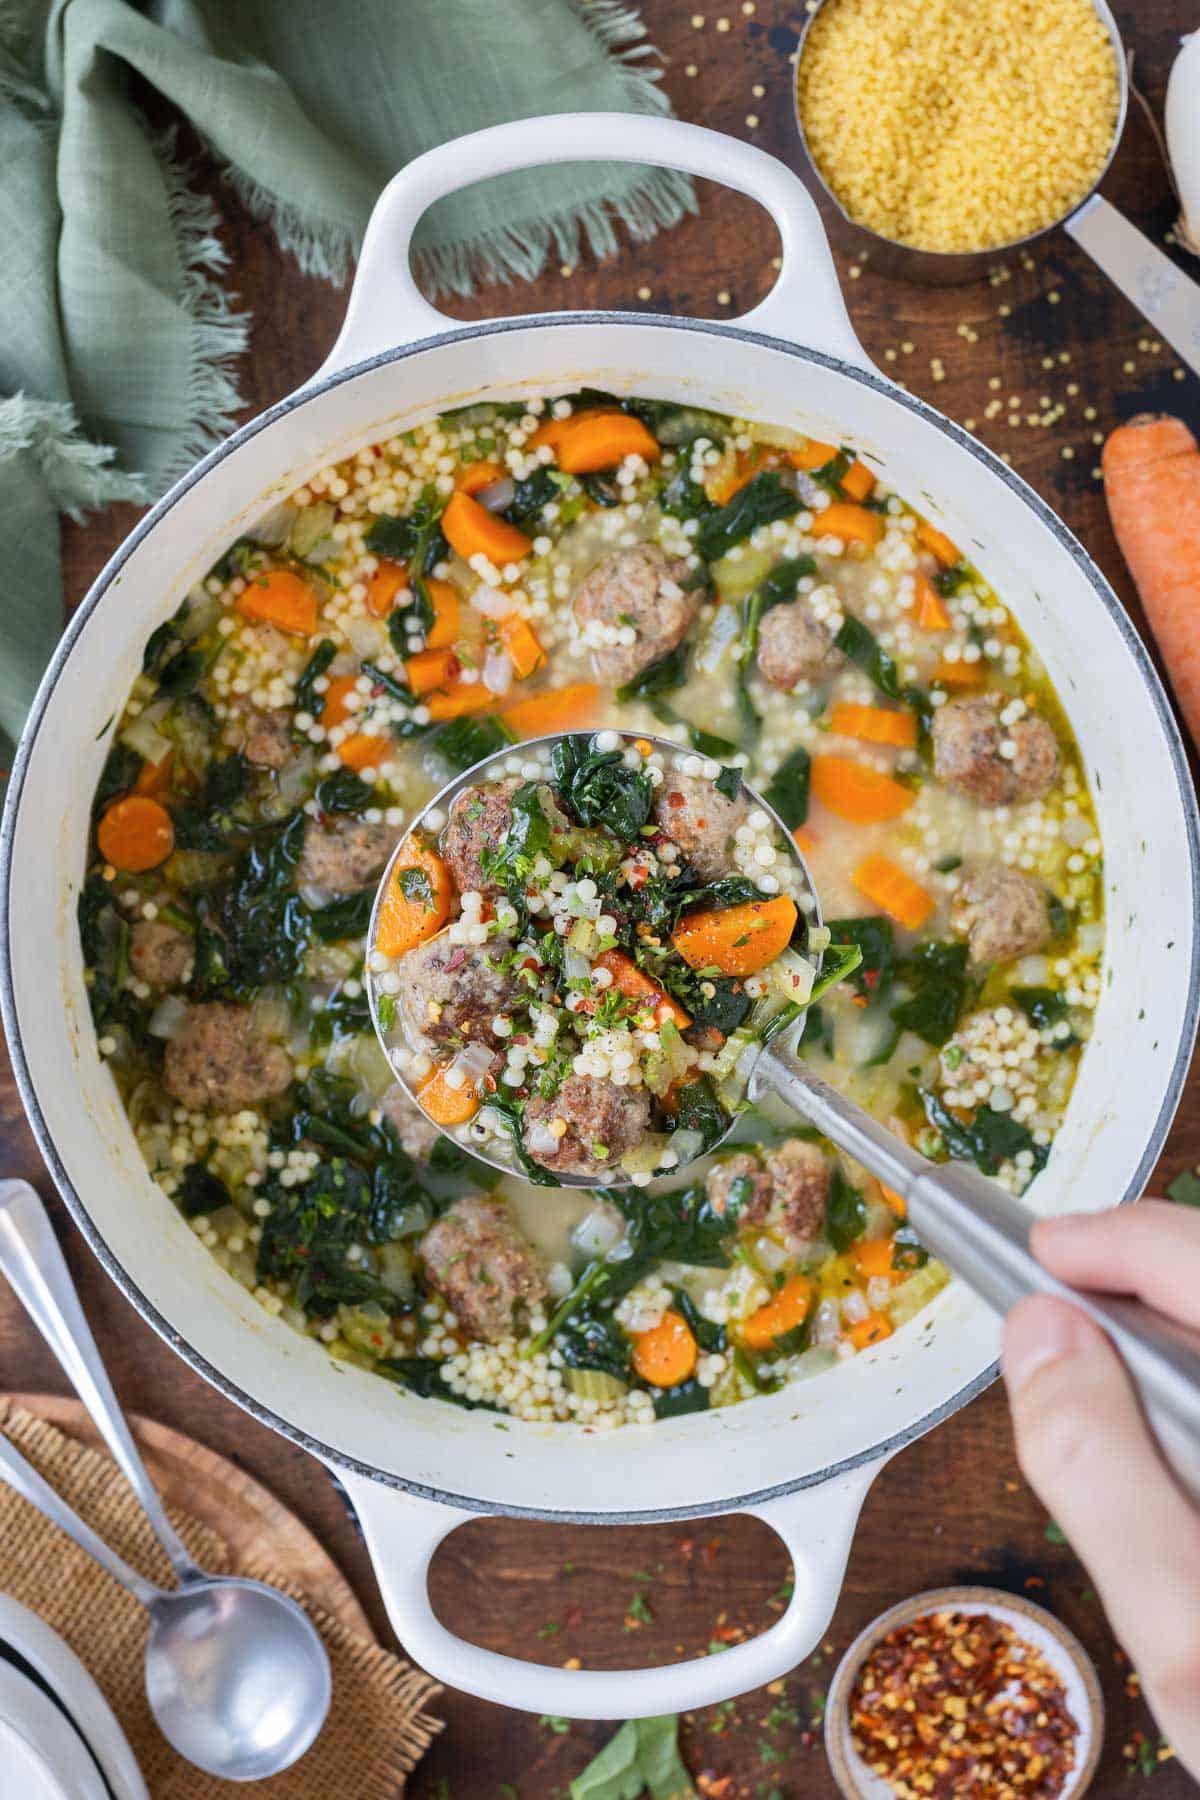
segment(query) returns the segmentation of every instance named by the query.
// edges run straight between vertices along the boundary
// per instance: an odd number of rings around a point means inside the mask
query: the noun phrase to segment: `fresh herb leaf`
[[[551,849],[552,829],[540,802],[537,782],[525,782],[514,792],[511,802],[511,822],[496,850],[485,848],[480,859],[485,873],[505,888],[514,885],[523,887],[530,877],[538,857],[546,855]]]
[[[716,791],[731,802],[736,801],[741,793],[742,783],[742,775],[740,769],[727,765],[721,769],[713,784]]]

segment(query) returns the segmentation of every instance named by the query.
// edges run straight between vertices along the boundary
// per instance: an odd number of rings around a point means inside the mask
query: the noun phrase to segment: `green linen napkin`
[[[170,137],[154,137],[137,106],[139,85],[174,103],[226,166],[234,188],[306,271],[343,282],[376,195],[393,173],[426,148],[493,122],[561,110],[667,111],[637,13],[611,0],[146,0],[0,0],[0,510],[6,522],[8,582],[0,610],[0,737],[15,737],[63,621],[55,513],[155,496],[230,429],[240,405],[234,365],[247,346],[250,320],[220,283],[226,264],[215,207],[191,191]],[[432,291],[470,292],[473,280],[532,278],[552,254],[565,261],[615,250],[617,222],[642,241],[694,208],[691,184],[682,175],[619,164],[580,164],[501,177],[446,199],[423,220],[415,247],[418,272]]]

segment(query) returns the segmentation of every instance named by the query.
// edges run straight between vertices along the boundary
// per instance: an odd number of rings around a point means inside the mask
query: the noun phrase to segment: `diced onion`
[[[810,1343],[815,1347],[829,1348],[836,1344],[840,1336],[839,1306],[837,1300],[827,1297],[820,1302],[814,1315],[810,1336]]]
[[[484,616],[497,619],[505,617],[514,611],[512,596],[498,589],[492,588],[483,582],[473,590],[470,598],[472,607]]]
[[[737,608],[723,603],[717,610],[710,627],[696,655],[695,661],[697,669],[704,674],[714,672],[727,652],[740,636],[741,624]]]
[[[159,764],[174,748],[173,742],[157,728],[170,710],[171,702],[165,699],[148,707],[125,727],[120,734],[121,742],[138,752],[144,759],[152,764]]]
[[[600,1204],[576,1224],[571,1233],[572,1246],[582,1255],[589,1257],[605,1257],[620,1243],[625,1233],[625,1222],[613,1207]]]
[[[563,968],[568,981],[582,980],[587,981],[590,977],[591,965],[587,957],[568,943],[563,951]]]
[[[1049,978],[1049,960],[1043,955],[1032,955],[1022,959],[1015,967],[1013,972],[1017,984],[1029,986],[1045,986]]]
[[[298,516],[297,509],[285,500],[269,510],[251,529],[247,535],[256,543],[272,546],[281,545],[287,539]]]
[[[1088,922],[1079,927],[1078,934],[1078,947],[1081,954],[1086,957],[1098,956],[1104,948],[1105,930],[1103,924],[1096,922]]]
[[[477,1043],[468,1045],[458,1052],[449,1067],[463,1071],[470,1085],[477,1086],[490,1068],[495,1052],[487,1045]]]
[[[773,1273],[784,1266],[789,1260],[789,1252],[781,1245],[773,1239],[764,1236],[758,1238],[754,1245],[754,1253],[758,1261],[768,1273]]]
[[[345,628],[348,638],[355,653],[359,658],[373,660],[387,653],[390,648],[390,641],[386,627],[382,622],[370,617],[353,617],[347,621]]]
[[[773,985],[786,1001],[802,1005],[807,1003],[811,995],[815,977],[815,969],[807,959],[790,950],[784,950],[770,966],[769,977]]]
[[[866,1298],[859,1290],[855,1289],[844,1296],[841,1302],[841,1312],[845,1322],[852,1325],[863,1322],[869,1315],[870,1310]]]
[[[478,503],[489,511],[498,512],[510,506],[515,496],[515,483],[512,477],[503,477],[482,490],[475,496]]]
[[[536,1120],[529,1123],[526,1135],[526,1146],[532,1154],[551,1154],[556,1148],[559,1141],[542,1121]]]
[[[146,1029],[150,1035],[163,1040],[170,1040],[179,1032],[188,1011],[187,1001],[180,995],[172,994],[163,998],[155,1008],[148,1021]]]
[[[507,652],[496,649],[490,649],[485,659],[482,672],[483,683],[492,694],[505,695],[512,686],[514,673],[511,659]]]
[[[695,1130],[684,1128],[675,1131],[671,1137],[671,1146],[675,1151],[681,1164],[687,1164],[700,1155],[704,1144],[703,1134]]]

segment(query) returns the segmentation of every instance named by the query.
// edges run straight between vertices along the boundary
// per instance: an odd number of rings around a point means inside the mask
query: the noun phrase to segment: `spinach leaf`
[[[310,912],[309,917],[312,930],[321,943],[331,943],[365,936],[368,928],[374,897],[372,890],[368,889],[358,893],[349,894]]]
[[[566,807],[584,827],[603,825],[625,844],[634,842],[649,819],[653,803],[654,790],[645,770],[626,767],[621,750],[596,751],[593,739],[579,734],[561,738],[552,754],[553,775]]]
[[[911,996],[892,1007],[890,1016],[897,1025],[914,1033],[932,1046],[940,1048],[952,1035],[970,991],[966,970],[968,950],[967,945],[930,942],[921,945],[901,966],[903,977],[912,988]]]
[[[428,1158],[428,1167],[433,1173],[464,1178],[486,1191],[494,1189],[502,1177],[499,1171],[482,1162],[467,1152],[452,1139],[443,1135],[435,1141]]]
[[[165,659],[168,652],[180,642],[179,627],[190,614],[190,603],[185,599],[174,615],[161,623],[153,630],[146,642],[143,653],[142,672],[147,675],[153,675]]]
[[[694,1378],[669,1388],[651,1388],[656,1419],[666,1419],[706,1410],[711,1406],[711,1392]]]
[[[446,1381],[441,1364],[421,1357],[391,1357],[378,1360],[374,1365],[376,1371],[420,1397],[441,1400],[468,1410],[500,1410],[486,1402],[471,1400],[451,1388]]]
[[[617,689],[616,699],[623,704],[638,698],[648,698],[675,691],[684,685],[687,679],[688,646],[686,638],[674,649],[642,670],[629,681]]]
[[[191,644],[176,650],[161,667],[158,678],[158,694],[164,697],[179,698],[191,692],[206,672],[209,660],[200,649]]]
[[[214,1213],[232,1203],[227,1185],[201,1162],[197,1161],[188,1165],[183,1172],[177,1196],[178,1203],[185,1217],[190,1219]]]
[[[843,1254],[862,1235],[866,1224],[866,1207],[862,1193],[848,1181],[838,1165],[834,1165],[826,1207],[825,1234],[836,1251]]]
[[[704,561],[711,562],[723,557],[730,548],[746,539],[760,526],[793,516],[801,509],[801,499],[795,491],[785,487],[777,473],[765,471],[758,474],[725,505],[702,520],[694,542],[698,553]]]
[[[373,1029],[368,998],[364,990],[355,995],[346,994],[344,985],[338,988],[315,1015],[310,1032],[313,1049],[324,1051],[331,1044],[350,1037],[369,1036]],[[338,1136],[338,1147],[345,1148],[350,1146]]]
[[[925,1267],[929,1261],[929,1253],[916,1236],[911,1226],[902,1222],[897,1228],[893,1237],[893,1265],[896,1269],[913,1270]]]
[[[371,554],[406,563],[411,578],[428,574],[448,553],[448,546],[440,526],[442,503],[433,485],[428,483],[411,513],[405,516],[379,515],[365,535],[365,543]]]
[[[791,752],[778,768],[764,791],[764,798],[780,817],[789,830],[794,830],[805,823],[808,815],[811,768],[811,758],[808,750],[801,746]]]
[[[516,1160],[527,1180],[539,1186],[560,1186],[561,1184],[553,1173],[531,1157],[524,1143],[524,1103],[514,1097],[502,1096],[498,1091],[488,1096],[486,1104],[500,1119],[508,1133]]]
[[[528,881],[538,857],[550,852],[553,831],[539,800],[537,782],[525,782],[512,795],[510,824],[497,849],[485,848],[480,858],[484,872],[504,887],[523,886]]]
[[[922,734],[926,737],[931,727],[932,706],[928,693],[916,684],[902,685],[896,661],[879,644],[873,633],[859,619],[847,614],[835,639],[835,647],[865,672],[879,691],[892,700],[903,702],[916,713]]]
[[[393,675],[389,674],[370,661],[363,661],[362,666],[363,673],[368,676],[374,685],[380,688],[391,697],[414,706],[417,698],[405,683]]]
[[[1031,1152],[1033,1173],[1045,1167],[1049,1153],[1048,1147],[1035,1143],[1031,1131],[1010,1112],[999,1112],[986,1105],[979,1107],[968,1123],[960,1122],[933,1091],[919,1090],[928,1120],[940,1135],[948,1156],[954,1159],[974,1162],[985,1174],[995,1175],[1002,1163],[1025,1151]]]
[[[93,802],[93,810],[98,813],[112,800],[125,793],[132,787],[140,772],[143,760],[136,750],[117,741],[111,749],[104,764]]]
[[[739,748],[735,742],[708,731],[690,721],[661,699],[651,701],[651,710],[661,723],[685,728],[690,747],[703,756],[721,759],[731,755]]]
[[[672,1288],[672,1306],[684,1319],[701,1349],[708,1352],[720,1353],[727,1349],[727,1335],[724,1325],[709,1320],[701,1314],[692,1298],[683,1288]]]
[[[673,474],[659,494],[659,508],[665,514],[685,521],[707,519],[717,512],[717,508],[708,498],[703,487],[692,478],[685,460]]]
[[[327,672],[336,655],[336,646],[331,640],[323,639],[316,645],[297,682],[295,693],[295,709],[315,716],[321,711],[322,697],[315,689],[315,682]]]
[[[608,1265],[614,1286],[618,1279],[626,1292],[653,1266],[664,1261],[676,1261],[692,1266],[725,1268],[730,1266],[732,1237],[737,1221],[737,1207],[732,1196],[723,1214],[715,1211],[702,1182],[654,1195],[647,1190],[628,1188],[598,1190],[626,1217],[631,1255],[620,1263]]]
[[[230,882],[216,904],[225,943],[224,956],[233,985],[245,992],[270,983],[286,983],[297,976],[309,936],[308,912],[293,887],[308,821],[304,812],[297,812],[281,825],[260,833],[243,853]]]
[[[971,569],[962,560],[948,568],[940,570],[933,576],[933,584],[938,593],[945,597],[951,597],[960,591],[971,579]]]
[[[448,721],[431,734],[428,740],[429,751],[453,773],[461,773],[516,742],[516,734],[497,716],[472,717],[468,715]]]
[[[373,804],[374,789],[350,769],[343,768],[322,779],[316,787],[313,797],[320,812],[326,814],[359,814]]]
[[[725,1134],[730,1122],[729,1115],[718,1099],[710,1077],[702,1076],[697,1080],[676,1089],[675,1129],[699,1132],[702,1142],[698,1154],[706,1154]]]
[[[699,982],[689,992],[687,1009],[691,1015],[693,1026],[715,1028],[727,1037],[744,1023],[754,1005],[754,1001],[741,982],[733,977],[720,976],[707,978],[703,985],[712,987],[714,991],[711,996],[704,993]]]
[[[844,498],[843,480],[855,460],[854,451],[842,446],[829,461],[815,469],[807,471],[811,480],[825,488],[839,498]]]
[[[867,916],[826,921],[833,940],[857,945],[862,954],[861,964],[850,977],[851,986],[858,994],[881,999],[885,998],[894,981],[896,963],[894,928],[892,922],[884,916]]]
[[[1062,992],[1045,987],[1013,986],[1008,995],[1021,1009],[1039,1031],[1051,1031],[1057,1026],[1069,1020],[1068,1004]],[[1053,1041],[1056,1048],[1066,1049],[1078,1041],[1074,1032],[1061,1036],[1056,1036]]]
[[[612,472],[580,473],[576,478],[585,494],[602,508],[608,509],[621,505],[626,496]]]
[[[538,520],[544,507],[559,498],[560,492],[559,484],[552,473],[545,467],[540,467],[529,476],[515,483],[513,499],[503,511],[502,516],[509,522],[520,527],[526,527]]]

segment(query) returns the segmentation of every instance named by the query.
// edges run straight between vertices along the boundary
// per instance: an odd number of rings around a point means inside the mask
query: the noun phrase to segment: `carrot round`
[[[473,1086],[468,1082],[459,1087],[453,1087],[446,1081],[446,1069],[438,1069],[418,1089],[418,1099],[423,1110],[434,1123],[446,1127],[467,1123],[478,1112],[481,1102]]]
[[[236,603],[237,610],[245,616],[271,624],[286,633],[299,636],[311,636],[316,629],[318,613],[316,594],[308,582],[289,570],[275,570],[251,579]]]
[[[819,803],[838,816],[851,822],[864,824],[885,822],[901,815],[911,806],[915,798],[914,792],[891,777],[853,759],[830,755],[813,757],[811,768],[812,793]]]
[[[1200,603],[1200,447],[1185,423],[1171,416],[1141,415],[1110,433],[1102,454],[1105,493],[1114,531],[1137,588],[1151,630],[1161,652],[1178,703],[1194,739],[1200,742],[1200,633],[1197,629],[1197,610]]]
[[[511,562],[518,562],[530,554],[532,541],[515,526],[489,511],[467,493],[459,489],[452,495],[442,515],[441,524],[444,535],[451,546],[464,561],[481,554],[498,567]]]
[[[464,466],[455,478],[455,487],[460,491],[473,496],[506,477],[508,471],[497,463],[490,461],[475,461]]]
[[[841,702],[834,705],[831,717],[831,730],[838,735],[854,737],[865,741],[907,749],[915,748],[917,741],[917,721],[910,711]]]
[[[397,958],[436,935],[449,919],[453,890],[449,871],[440,857],[418,839],[412,839],[390,876],[379,912],[375,947],[386,956]]]
[[[460,603],[458,590],[449,582],[432,577],[426,579],[425,585],[433,610],[434,618],[426,636],[426,647],[428,651],[445,650],[454,645],[460,635]]]
[[[174,832],[170,815],[157,799],[147,795],[132,794],[112,803],[102,815],[97,830],[98,847],[104,859],[118,869],[132,873],[143,872],[157,867],[171,855],[174,847]]]
[[[813,1285],[804,1275],[795,1275],[788,1279],[775,1295],[746,1319],[741,1328],[742,1339],[748,1348],[755,1351],[766,1351],[777,1338],[800,1326],[807,1317],[813,1295]]]
[[[944,631],[952,626],[951,615],[931,582],[923,572],[918,572],[916,579],[916,599],[912,610],[914,621],[918,628],[927,631]]]
[[[653,1006],[656,1023],[661,1024],[669,1018],[682,1032],[691,1024],[691,1016],[668,995],[627,956],[614,949],[603,953],[595,959],[594,967],[604,969],[612,976],[612,988],[625,997],[637,1001],[645,1001]]]
[[[612,468],[629,455],[638,455],[648,462],[659,461],[662,453],[657,441],[646,427],[634,415],[621,412],[598,411],[587,415],[578,415],[568,420],[557,443],[557,457],[560,469],[569,474],[590,473]]]
[[[894,1328],[886,1314],[876,1312],[869,1314],[866,1318],[850,1327],[847,1336],[856,1349],[860,1350],[882,1341],[892,1334]]]
[[[514,612],[499,620],[497,628],[499,638],[512,663],[514,673],[518,679],[524,679],[534,673],[546,660],[545,652],[531,625],[523,616]]]
[[[915,536],[918,543],[932,554],[943,568],[951,567],[961,561],[961,554],[956,544],[945,534],[926,520],[920,520],[917,525]]]
[[[869,498],[876,486],[876,476],[861,459],[856,459],[841,480],[842,491],[853,501],[862,502]]]
[[[825,509],[814,514],[813,534],[819,538],[833,537],[847,543],[857,543],[873,549],[883,538],[884,524],[881,515],[853,503],[835,501]]]
[[[376,618],[386,618],[393,609],[396,596],[408,584],[408,574],[404,565],[389,559],[382,559],[376,572],[367,583],[366,603],[369,612]]]
[[[699,911],[684,915],[672,935],[673,945],[693,969],[716,968],[721,974],[740,977],[752,974],[768,965],[787,947],[796,924],[797,909],[790,897],[782,895],[769,900],[748,902],[721,909]]]
[[[423,695],[450,685],[459,673],[461,664],[450,648],[428,648],[406,659],[405,668],[408,684],[415,695]]]
[[[558,732],[583,730],[594,722],[598,710],[600,694],[599,688],[594,683],[580,682],[558,689],[547,690],[506,708],[501,715],[505,723],[522,738],[531,738]]]
[[[882,854],[872,853],[863,859],[855,869],[852,877],[855,887],[874,905],[898,923],[911,930],[919,930],[935,910],[935,898],[900,866]]]
[[[787,459],[794,468],[805,471],[809,471],[823,467],[837,456],[837,449],[834,445],[810,438],[800,447],[787,451]]]
[[[632,1357],[633,1367],[641,1379],[657,1387],[673,1387],[689,1379],[695,1369],[698,1358],[697,1342],[685,1319],[677,1312],[668,1309],[658,1325],[636,1335]]]

